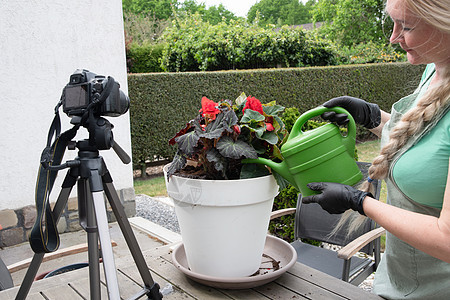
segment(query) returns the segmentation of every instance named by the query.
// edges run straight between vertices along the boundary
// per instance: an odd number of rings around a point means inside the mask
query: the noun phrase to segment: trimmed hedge
[[[330,98],[342,95],[349,95],[377,103],[381,109],[388,111],[394,102],[413,91],[419,82],[424,66],[414,66],[407,63],[391,63],[387,64],[373,64],[341,66],[280,69],[204,72],[134,74],[128,74],[129,95],[131,100],[130,114],[131,122],[132,154],[135,167],[141,167],[144,162],[162,158],[172,158],[175,149],[168,144],[168,140],[199,112],[202,95],[216,101],[227,98],[233,100],[242,92],[256,97],[264,103],[276,100],[278,104],[288,107],[296,107],[301,112],[314,108]],[[358,129],[358,139],[367,139],[367,130]]]

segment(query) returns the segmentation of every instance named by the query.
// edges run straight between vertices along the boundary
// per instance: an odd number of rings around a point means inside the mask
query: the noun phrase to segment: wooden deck
[[[164,299],[381,299],[380,297],[306,266],[298,263],[275,281],[262,286],[251,289],[239,290],[226,290],[209,287],[196,282],[188,278],[172,264],[170,255],[173,244],[142,251],[154,281],[161,286],[160,292],[171,291],[164,295]],[[27,299],[62,299],[66,300],[77,299],[89,299],[89,279],[88,268],[73,271],[46,279],[34,282]],[[121,298],[126,300],[142,290],[142,281],[131,256],[116,260]],[[19,287],[0,292],[0,299],[14,299]],[[107,299],[107,290],[102,277],[102,299]]]

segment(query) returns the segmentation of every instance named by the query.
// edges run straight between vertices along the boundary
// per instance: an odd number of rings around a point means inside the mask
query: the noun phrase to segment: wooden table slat
[[[276,282],[272,282],[265,285],[257,287],[254,288],[255,291],[259,292],[263,295],[264,295],[266,299],[281,299],[279,300],[288,299],[310,299],[312,298],[305,297],[288,289],[284,286],[282,286]],[[281,275],[284,276],[286,275]]]
[[[314,285],[330,291],[338,291],[340,296],[344,298],[351,299],[359,299],[363,293],[365,299],[382,299],[382,298],[374,294],[365,291],[356,286],[338,279],[322,272],[305,265],[297,263],[291,268],[288,272],[304,280],[309,282]]]
[[[87,299],[91,299],[90,294],[90,287],[89,274],[87,273],[83,276],[75,276],[71,279],[70,283],[71,287],[77,291],[83,298]],[[101,300],[102,299],[108,299],[108,296],[107,289],[103,282],[101,282],[100,287]]]
[[[321,286],[316,285],[297,276],[293,274],[288,272],[279,278],[276,282],[282,286],[308,299],[326,300],[331,299],[345,299],[345,298],[329,291]],[[295,268],[295,265],[292,267]]]
[[[62,299],[67,300],[78,300],[82,299],[80,295],[73,289],[67,284],[63,285],[60,285],[56,287],[52,287],[43,291],[42,292],[45,297],[50,300],[58,300]]]
[[[138,284],[134,281],[129,278],[128,274],[125,274],[119,270],[118,269],[117,274],[119,284],[119,288],[120,294],[123,299],[128,299],[143,289],[143,281]]]

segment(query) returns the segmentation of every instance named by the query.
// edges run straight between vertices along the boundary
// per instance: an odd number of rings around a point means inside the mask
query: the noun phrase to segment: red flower
[[[274,128],[273,124],[269,123],[265,123],[267,131],[268,130],[269,131],[273,131],[274,129]]]
[[[202,108],[200,111],[204,117],[208,118],[212,120],[215,120],[217,114],[221,112],[219,111],[221,110],[217,109],[218,103],[216,103],[213,101],[205,97],[203,97],[201,101],[202,107]]]
[[[233,128],[234,132],[238,134],[242,133],[241,132],[241,129],[239,125],[234,125]]]
[[[274,130],[273,121],[273,117],[269,116],[270,117],[266,117],[265,120],[266,129],[269,131],[273,131]]]
[[[258,112],[263,115],[263,110],[262,105],[260,101],[254,97],[249,96],[243,109],[243,114],[247,108]]]

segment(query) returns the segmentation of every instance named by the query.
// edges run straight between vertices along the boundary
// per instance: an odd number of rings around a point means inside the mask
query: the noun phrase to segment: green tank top
[[[418,141],[415,145],[410,148],[398,159],[393,168],[393,178],[399,189],[410,199],[421,204],[437,208],[442,208],[445,188],[447,179],[450,148],[450,113],[446,113],[437,123],[433,128]],[[424,74],[425,76],[414,100],[414,106],[425,92],[434,74],[434,67],[428,67]]]

